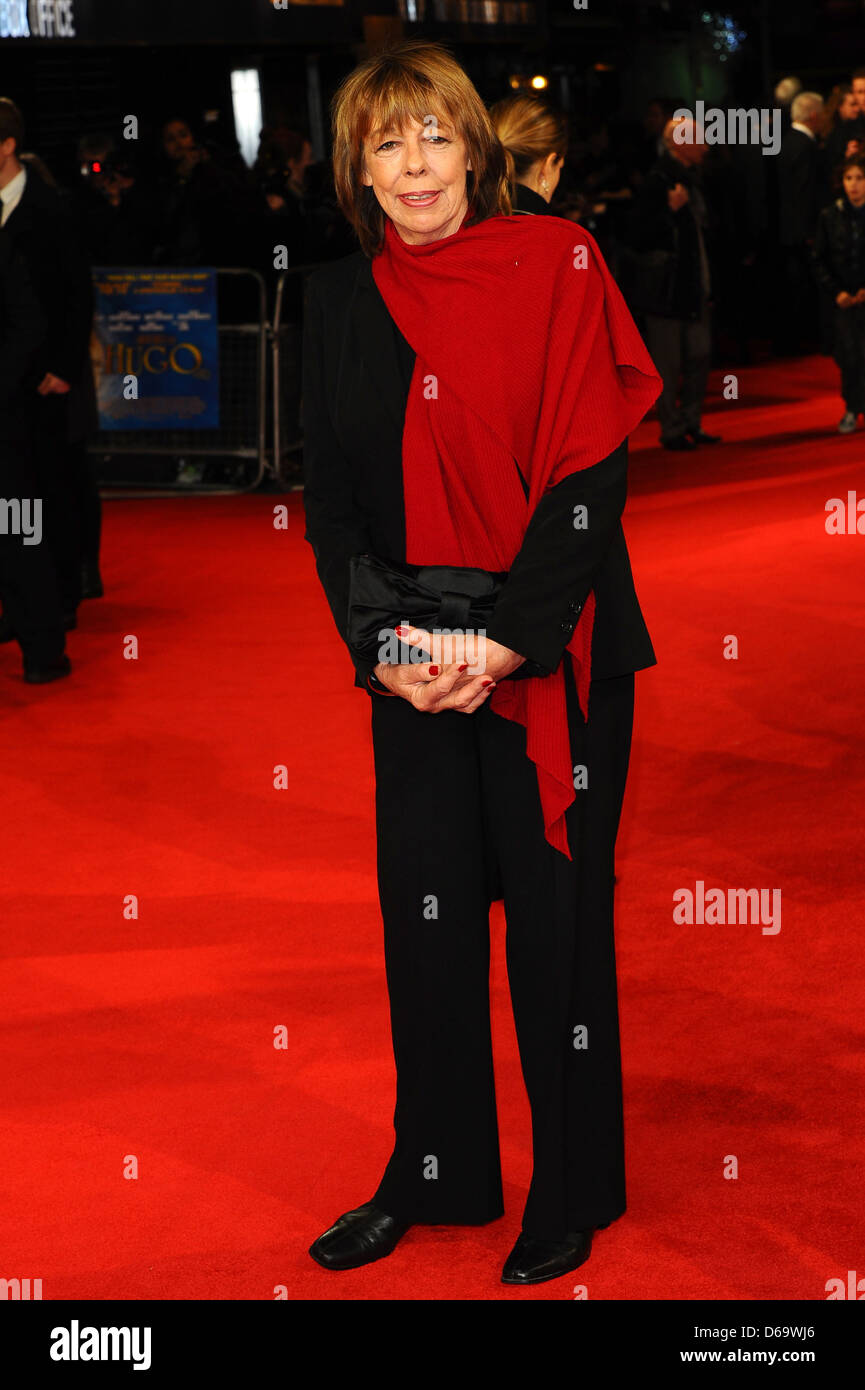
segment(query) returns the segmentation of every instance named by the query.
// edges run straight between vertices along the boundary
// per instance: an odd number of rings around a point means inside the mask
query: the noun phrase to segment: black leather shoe
[[[687,431],[686,434],[689,439],[693,441],[694,446],[701,445],[713,445],[722,442],[722,436],[709,434],[700,429],[696,431]]]
[[[534,1284],[557,1278],[574,1270],[587,1261],[591,1252],[593,1231],[571,1233],[564,1242],[542,1241],[520,1234],[503,1267],[502,1283],[525,1285]]]
[[[385,1257],[393,1251],[399,1241],[410,1228],[410,1224],[399,1223],[368,1202],[360,1207],[344,1214],[312,1244],[308,1252],[315,1261],[325,1268],[335,1270],[346,1270],[360,1267]]]
[[[662,447],[668,450],[681,451],[690,451],[696,449],[696,443],[686,434],[672,437],[661,440]]]
[[[23,678],[25,682],[36,684],[48,683],[70,675],[71,666],[68,656],[63,655],[58,661],[42,665],[29,664],[25,665]]]

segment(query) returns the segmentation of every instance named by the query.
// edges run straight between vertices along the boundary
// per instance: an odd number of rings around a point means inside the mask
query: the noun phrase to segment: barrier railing
[[[219,372],[220,426],[213,430],[100,430],[89,449],[96,459],[97,476],[102,487],[142,488],[183,492],[252,491],[268,479],[283,487],[299,486],[302,480],[301,369],[303,292],[305,277],[320,265],[312,262],[279,272],[274,294],[272,322],[267,316],[267,285],[260,272],[243,268],[218,268],[216,272],[220,303],[229,284],[239,285],[245,276],[253,295],[256,316],[248,321],[219,321],[220,368]]]
[[[172,429],[99,431],[89,448],[95,457],[97,476],[102,486],[140,486],[181,491],[214,490],[250,491],[260,485],[268,469],[266,396],[268,384],[268,353],[270,329],[267,317],[267,287],[262,274],[247,268],[216,268],[219,305],[228,300],[233,312],[218,324],[220,355],[219,386],[220,405],[219,428],[211,430]],[[150,460],[149,477],[139,476]]]

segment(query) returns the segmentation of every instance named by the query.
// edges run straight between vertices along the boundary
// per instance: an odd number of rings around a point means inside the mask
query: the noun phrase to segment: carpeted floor
[[[106,504],[103,600],[85,604],[69,645],[73,678],[42,689],[21,684],[18,648],[0,648],[2,832],[2,1278],[42,1278],[45,1299],[272,1299],[283,1286],[291,1299],[571,1299],[580,1284],[592,1299],[824,1299],[826,1280],[863,1267],[862,1186],[865,1125],[863,990],[865,744],[865,536],[826,534],[826,501],[864,490],[863,437],[834,434],[841,407],[833,364],[815,358],[741,371],[738,401],[723,401],[721,374],[714,374],[705,425],[724,434],[725,444],[685,456],[661,453],[650,422],[635,433],[626,527],[638,588],[660,664],[637,678],[637,734],[619,848],[618,940],[629,1168],[629,1208],[578,1273],[525,1292],[500,1285],[500,1266],[518,1231],[530,1170],[530,1128],[508,1003],[500,906],[492,914],[494,1031],[507,1216],[487,1228],[414,1228],[389,1259],[363,1270],[329,1275],[306,1256],[308,1243],[344,1210],[369,1199],[390,1151],[394,1082],[375,885],[368,697],[356,689],[303,540],[300,496],[121,501]],[[782,890],[781,931],[766,935],[759,924],[677,924],[673,893],[710,887]],[[288,505],[288,529],[274,529],[273,506]],[[138,637],[138,660],[123,659],[128,636]],[[728,635],[738,638],[738,660],[723,658]],[[287,788],[274,789],[276,766],[287,766]]]

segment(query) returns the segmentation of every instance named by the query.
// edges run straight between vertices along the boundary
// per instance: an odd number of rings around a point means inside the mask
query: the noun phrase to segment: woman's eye
[[[394,141],[386,141],[377,148],[376,153],[386,152],[397,143]]]

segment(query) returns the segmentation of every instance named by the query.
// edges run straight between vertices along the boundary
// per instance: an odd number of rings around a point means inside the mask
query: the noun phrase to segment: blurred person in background
[[[664,155],[664,130],[667,123],[673,116],[676,109],[683,104],[668,97],[653,97],[648,101],[643,119],[643,137],[633,155],[632,183],[636,186]]]
[[[310,141],[302,133],[284,126],[275,126],[262,131],[256,163],[252,173],[269,209],[268,234],[271,243],[286,248],[282,260],[288,265],[300,265],[317,259],[315,240],[315,221],[311,216],[306,187],[307,170],[312,160]]]
[[[841,391],[845,408],[837,430],[843,434],[855,432],[859,415],[865,414],[865,159],[859,154],[846,160],[843,166],[841,195],[820,213],[814,248],[814,263],[819,283],[830,294],[833,307],[833,329],[832,352],[841,374]]]
[[[801,92],[791,101],[791,126],[783,136],[778,161],[778,239],[781,250],[775,321],[775,348],[779,355],[815,350],[818,339],[818,307],[811,262],[819,212],[830,196],[825,179],[817,137],[823,118],[823,97],[815,92]]]
[[[157,238],[154,258],[157,264],[177,266],[256,267],[262,259],[258,236],[266,204],[251,178],[237,168],[237,162],[198,138],[187,120],[174,115],[161,126],[162,171],[157,190]]]
[[[865,118],[850,83],[845,82],[835,85],[824,106],[819,131],[823,155],[824,177],[830,180],[833,173],[847,158],[858,153],[860,141],[865,141]]]
[[[782,131],[786,131],[792,122],[791,108],[793,100],[802,91],[802,84],[800,78],[793,76],[788,76],[780,80],[774,88],[774,102],[781,113]]]
[[[567,128],[564,118],[539,97],[517,94],[497,102],[489,111],[493,126],[505,150],[514,211],[529,214],[549,214],[551,201],[559,183],[567,149]]]
[[[103,133],[83,135],[78,143],[79,183],[74,193],[74,211],[80,225],[90,265],[138,267],[151,264],[156,233],[153,193],[142,182],[129,156],[118,149],[112,137]]]
[[[711,358],[710,294],[711,282],[707,244],[709,215],[698,172],[706,151],[702,130],[691,118],[669,120],[664,132],[665,152],[638,190],[625,231],[625,245],[620,249],[619,278],[632,311],[642,313],[645,339],[654,362],[663,379],[663,390],[657,404],[663,448],[681,451],[719,442],[721,438],[702,431],[701,420]]]
[[[2,605],[0,644],[17,640],[23,656],[25,681],[40,685],[69,675],[70,664],[65,652],[65,634],[54,566],[44,541],[44,533],[35,510],[40,494],[34,459],[35,412],[39,401],[37,389],[42,373],[37,364],[46,334],[46,322],[24,265],[9,235],[0,229],[0,507],[0,598]],[[0,142],[0,180],[3,176],[4,142]]]
[[[93,314],[93,297],[90,269],[73,219],[56,189],[50,187],[19,157],[24,131],[22,115],[12,101],[0,98],[0,221],[25,264],[47,328],[36,360],[42,374],[36,387],[39,399],[34,414],[34,462],[39,493],[43,498],[45,539],[55,567],[67,631],[76,626],[76,609],[82,597],[82,499],[88,492],[88,479],[82,476],[82,457],[95,403],[89,345]]]
[[[859,67],[854,70],[851,80],[851,86],[862,116],[863,128],[865,128],[865,67]]]

